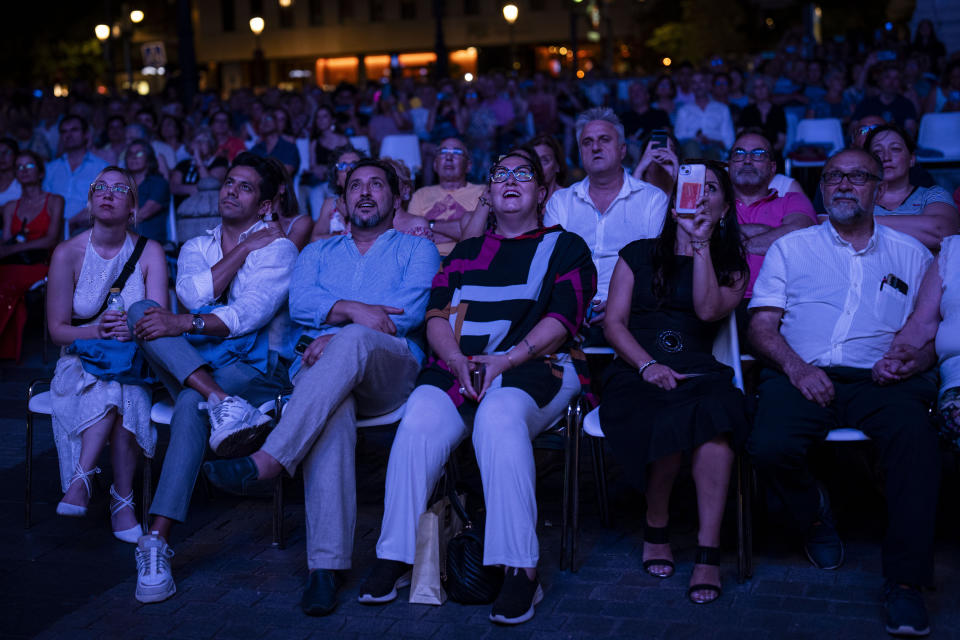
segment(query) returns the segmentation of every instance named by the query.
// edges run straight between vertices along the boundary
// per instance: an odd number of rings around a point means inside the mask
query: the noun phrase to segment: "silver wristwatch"
[[[198,314],[194,314],[192,320],[192,328],[190,332],[194,334],[200,334],[204,330],[205,324],[203,317]]]

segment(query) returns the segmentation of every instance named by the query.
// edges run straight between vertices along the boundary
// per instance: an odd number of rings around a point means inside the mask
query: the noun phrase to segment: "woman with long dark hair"
[[[722,164],[706,161],[704,195],[692,216],[679,215],[674,208],[658,238],[634,241],[622,250],[611,280],[603,333],[619,357],[605,371],[600,417],[605,435],[625,469],[634,470],[633,483],[646,494],[643,564],[646,571],[657,578],[669,578],[675,570],[667,530],[670,492],[684,453],[691,452],[699,515],[698,550],[688,592],[689,600],[699,604],[711,602],[720,596],[719,533],[733,457],[732,434],[745,434],[747,424],[742,395],[732,384],[732,370],[712,357],[712,346],[720,325],[742,300],[749,273],[739,233],[732,187]]]

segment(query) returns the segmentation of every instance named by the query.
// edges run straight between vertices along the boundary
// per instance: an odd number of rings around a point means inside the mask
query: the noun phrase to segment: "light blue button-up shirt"
[[[80,164],[75,171],[71,170],[70,165],[65,154],[46,164],[43,190],[60,195],[65,198],[64,219],[69,219],[78,213],[87,206],[89,188],[102,169],[106,168],[107,164],[104,160],[87,151]]]
[[[391,306],[403,309],[403,313],[390,316],[396,328],[396,336],[405,338],[413,356],[422,362],[424,357],[423,324],[432,281],[440,267],[440,258],[434,243],[427,239],[402,233],[392,229],[382,233],[364,255],[360,253],[351,235],[341,235],[310,244],[301,252],[294,269],[290,287],[290,315],[301,335],[315,337],[338,332],[342,326],[327,323],[327,317],[338,300],[358,301],[366,304]],[[302,360],[298,357],[291,368],[291,378],[300,368]]]

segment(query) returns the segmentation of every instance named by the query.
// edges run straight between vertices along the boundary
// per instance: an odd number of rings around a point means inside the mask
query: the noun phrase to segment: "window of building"
[[[403,20],[415,20],[417,17],[417,4],[415,0],[401,0],[400,5],[400,18]]]
[[[356,0],[339,0],[338,4],[339,14],[339,20],[341,24],[347,21],[352,21],[354,17],[354,4]]]
[[[370,22],[380,22],[384,21],[384,4],[383,0],[369,0],[370,18]]]
[[[221,14],[222,30],[225,32],[234,32],[236,27],[235,24],[236,20],[234,0],[221,0],[220,4],[221,8]]]
[[[286,7],[278,6],[279,24],[280,28],[292,28],[294,25],[294,14],[293,5]]]
[[[324,0],[309,0],[309,24],[312,26],[322,26],[324,23],[324,8],[323,10]]]

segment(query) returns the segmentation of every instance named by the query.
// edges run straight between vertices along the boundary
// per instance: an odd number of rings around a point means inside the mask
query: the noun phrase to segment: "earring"
[[[718,225],[721,230],[725,230],[726,226],[726,218],[721,218],[721,219],[718,224]]]

